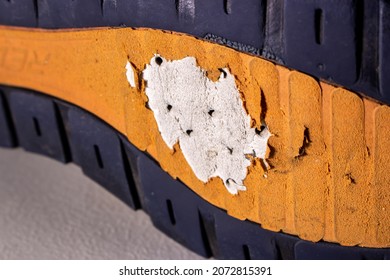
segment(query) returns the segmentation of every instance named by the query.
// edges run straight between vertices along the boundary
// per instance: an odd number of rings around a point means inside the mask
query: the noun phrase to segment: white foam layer
[[[250,128],[250,116],[246,113],[238,90],[235,83],[235,79],[228,69],[221,69],[221,75],[215,83],[208,78],[204,70],[197,66],[195,57],[187,57],[180,60],[170,61],[156,54],[143,71],[143,78],[147,82],[146,91],[149,101],[149,106],[153,112],[161,134],[166,144],[171,148],[178,142],[186,159],[196,175],[201,181],[206,182],[213,177],[221,177],[229,193],[236,194],[240,190],[246,190],[243,181],[247,175],[247,168],[251,163],[247,155],[264,159],[266,154],[268,140],[271,135],[266,126],[258,135],[254,128]],[[129,80],[130,85],[133,80]]]

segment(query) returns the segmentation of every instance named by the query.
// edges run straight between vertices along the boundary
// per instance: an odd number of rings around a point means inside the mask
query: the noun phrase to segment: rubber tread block
[[[170,30],[192,34],[196,36],[203,37],[209,33],[215,34],[222,37],[258,48],[263,46],[263,30],[265,22],[265,18],[263,14],[265,11],[265,1],[253,0],[242,1],[240,0],[212,1],[206,0],[176,0],[146,1],[138,2],[134,1],[131,5],[125,0],[107,0],[103,2],[103,11],[105,24],[119,26],[146,27]]]
[[[21,26],[32,27],[36,27],[38,23],[37,4],[38,0],[2,0],[0,3],[0,24],[4,25]]]
[[[38,21],[39,27],[48,28],[66,28],[89,27],[103,26],[103,24],[101,0],[66,0],[62,1],[44,0],[36,0],[37,4],[37,12],[39,19]]]
[[[137,193],[138,205],[144,212],[148,213],[147,205],[145,205],[142,184],[139,167],[141,161],[143,157],[141,152],[126,139],[123,135],[119,134],[119,138],[121,139],[122,146],[124,150],[130,168],[132,179],[135,188],[133,193]]]
[[[270,1],[267,1],[265,16],[264,37],[264,47],[262,51],[261,56],[275,61],[281,64],[284,64],[283,57],[284,59],[284,48],[283,27],[283,23],[284,9],[283,11],[284,0],[274,0]]]
[[[379,11],[379,0],[371,1],[359,1],[360,8],[358,10],[358,24],[355,28],[359,36],[362,36],[361,40],[361,46],[357,48],[358,50],[357,57],[360,62],[360,73],[359,79],[356,84],[351,87],[351,89],[362,93],[367,96],[369,96],[390,104],[390,91],[387,92],[387,96],[383,96],[379,91],[379,82],[378,63],[380,59],[379,56],[379,44],[378,40],[380,16]],[[361,28],[360,32],[357,31]]]
[[[212,246],[215,257],[219,259],[279,259],[281,257],[274,243],[274,233],[262,230],[260,226],[247,221],[241,221],[227,215],[226,212],[218,209],[219,211],[214,210],[213,213],[212,218],[214,225],[215,244]],[[202,210],[203,216],[208,216]]]
[[[208,33],[214,34],[227,39],[230,41],[237,42],[241,44],[252,46],[256,48],[262,48],[264,43],[265,14],[266,8],[265,0],[249,0],[245,1],[239,0],[214,1],[204,0],[198,0],[194,3],[200,8],[195,9],[195,17],[193,30],[188,30],[188,33],[197,33],[197,35],[203,37]]]
[[[357,80],[356,46],[357,46],[355,29],[357,18],[356,4],[354,0],[341,1],[333,0],[318,0],[312,1],[290,0],[285,2],[284,13],[284,33],[286,54],[284,60],[288,66],[347,86],[351,86]]]
[[[116,132],[110,127],[102,122],[97,122],[95,118],[91,115],[80,109],[61,104],[60,108],[62,113],[69,138],[74,163],[80,166],[85,174],[92,179],[100,184],[131,207],[136,210],[139,206],[137,197],[132,197],[132,190],[134,190],[134,183],[130,173],[126,168],[126,157],[122,149],[120,140]]]
[[[173,179],[151,160],[143,154],[139,154],[139,169],[144,198],[143,196],[144,205],[148,212],[154,225],[159,229],[186,247],[199,254],[206,257],[210,256],[210,254],[204,234],[202,230],[201,222],[198,210],[198,206],[204,202],[196,195],[181,183]]]
[[[126,0],[120,0],[116,2],[116,7],[112,5],[110,10],[104,8],[104,14],[111,13],[115,19],[115,17],[119,18],[122,24],[127,26],[142,27],[146,27],[184,32],[185,28],[183,24],[180,23],[177,10],[176,9],[176,0],[142,1],[134,1],[130,6]],[[119,9],[124,9],[124,10],[118,13]]]
[[[12,118],[15,128],[19,145],[28,151],[44,155],[58,160],[62,162],[68,162],[68,154],[64,145],[57,117],[55,106],[53,100],[43,95],[38,95],[26,90],[16,89],[7,91],[7,98],[9,103],[9,107],[11,111]]]
[[[4,93],[0,87],[0,147],[15,147],[17,143],[12,122],[8,105],[8,102]]]

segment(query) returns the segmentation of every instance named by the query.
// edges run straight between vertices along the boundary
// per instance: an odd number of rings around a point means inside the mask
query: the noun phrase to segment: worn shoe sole
[[[324,240],[348,246],[388,247],[390,242],[388,209],[389,204],[388,173],[389,108],[352,92],[320,82],[304,74],[275,65],[260,58],[181,34],[145,29],[105,29],[62,31],[48,31],[5,27],[0,30],[0,44],[3,58],[0,64],[0,83],[44,92],[87,110],[109,124],[139,149],[151,155],[167,173],[183,182],[202,198],[239,219],[248,219],[272,231],[283,231],[313,242]],[[205,184],[197,178],[184,157],[179,146],[172,152],[163,141],[152,112],[148,107],[142,71],[156,53],[171,60],[178,60],[188,56],[193,57],[211,80],[226,66],[234,76],[247,112],[251,115],[252,126],[261,129],[263,119],[273,134],[268,143],[270,169],[266,170],[259,160],[253,160],[244,183],[248,190],[235,196],[226,191],[221,180],[213,179]],[[24,144],[20,139],[20,144],[27,149],[66,161],[70,159],[73,150],[88,150],[82,145],[67,145],[63,135],[67,135],[66,129],[58,129],[58,135],[48,140],[54,148],[45,144],[42,149],[42,122],[53,130],[57,124],[60,109],[47,103],[47,110],[55,112],[57,122],[30,114],[17,125],[17,110],[24,114],[18,99],[18,90],[12,90],[3,96],[4,113],[0,118],[2,126],[2,146],[13,146],[17,138],[26,139]],[[80,162],[84,160],[105,168],[100,150],[101,145],[90,143],[89,156],[74,157],[74,161],[88,171]],[[133,88],[126,78],[126,62],[131,63],[135,77]],[[105,174],[97,172],[100,179],[95,179],[105,185]],[[107,187],[124,200],[123,192]],[[93,139],[99,139],[99,130],[85,134],[95,135]],[[127,199],[127,203],[136,207],[136,202]],[[173,202],[166,203],[169,210]],[[33,103],[23,101],[25,106]],[[25,133],[28,137],[19,137]]]

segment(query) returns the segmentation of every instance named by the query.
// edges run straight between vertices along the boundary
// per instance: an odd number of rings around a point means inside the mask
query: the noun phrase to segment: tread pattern
[[[356,23],[358,6],[355,0],[341,1],[330,0],[312,1],[290,0],[285,2],[284,7],[285,14],[284,15],[285,26],[284,30],[285,46],[285,60],[286,64],[318,77],[324,78],[346,86],[351,86],[356,81],[359,68],[357,59],[358,37]],[[337,12],[333,11],[337,6]]]
[[[61,122],[56,114],[53,102],[47,99],[37,99],[34,95],[28,94],[18,88],[10,91],[6,92],[16,133],[19,141],[19,145],[28,151],[45,155],[63,162],[69,161],[68,154],[65,147],[62,143],[61,138],[61,132],[58,125]],[[45,142],[45,146],[41,144]],[[22,110],[19,108],[25,108]]]
[[[7,100],[5,97],[4,93],[1,89],[0,92],[0,147],[15,147],[17,144],[16,135],[14,129],[13,131],[14,125],[10,122],[12,121],[11,119],[9,107]]]
[[[347,0],[342,2],[334,0],[317,0],[313,1],[299,0],[284,1],[280,0],[222,0],[218,1],[198,0],[164,0],[160,1],[92,0],[87,1],[75,0],[54,1],[44,0],[1,0],[0,5],[0,24],[7,25],[48,28],[74,28],[104,26],[124,26],[157,28],[187,33],[196,36],[210,38],[223,38],[215,41],[239,49],[244,45],[246,50],[260,50],[261,55],[266,58],[356,91],[390,105],[390,87],[387,77],[390,59],[389,48],[390,36],[389,27],[390,21],[389,2],[385,0]]]
[[[171,178],[147,155],[141,152],[128,142],[125,137],[96,117],[77,107],[59,100],[29,90],[0,87],[0,135],[11,135],[12,130],[16,131],[22,147],[30,151],[48,156],[58,160],[71,159],[82,168],[85,174],[100,184],[134,209],[141,208],[149,214],[155,226],[172,238],[202,256],[223,259],[390,259],[390,249],[379,249],[355,247],[346,247],[325,242],[312,243],[283,233],[277,233],[260,228],[257,224],[246,221],[241,221],[230,216],[224,211],[206,202],[179,181]],[[57,122],[41,123],[42,134],[47,133],[53,136],[37,138],[34,131],[34,117],[40,121],[44,119],[55,119]],[[10,109],[12,119],[4,126],[4,104],[12,99]],[[46,147],[65,147],[69,145],[68,155],[63,151],[62,155],[47,152]],[[24,128],[30,133],[22,133],[18,126],[16,119],[23,119],[29,127]],[[6,142],[0,142],[1,146],[9,147]],[[53,139],[58,141],[57,146],[53,145]],[[26,145],[30,140],[34,146]]]
[[[70,107],[61,103],[61,113],[66,121],[65,125],[69,139],[71,147],[73,162],[81,167],[84,173],[116,196],[120,198],[133,209],[139,208],[138,196],[132,195],[132,191],[135,187],[132,178],[127,176],[126,172],[123,152],[120,140],[116,134],[106,128],[106,125],[96,121],[84,112]]]
[[[388,78],[390,71],[390,11],[390,3],[385,1],[381,1],[380,4],[380,12],[379,10],[380,15],[379,46],[379,58],[380,92],[382,95],[388,93],[390,86],[390,81]]]

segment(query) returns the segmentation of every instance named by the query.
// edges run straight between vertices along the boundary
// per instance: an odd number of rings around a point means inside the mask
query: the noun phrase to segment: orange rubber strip
[[[279,66],[260,58],[182,34],[146,29],[116,28],[48,31],[44,30],[0,27],[0,83],[39,91],[77,105],[99,117],[128,137],[129,141],[155,158],[166,172],[182,181],[200,196],[214,205],[227,210],[229,214],[240,219],[249,219],[270,230],[287,232],[312,241],[325,240],[342,244],[375,247],[390,247],[390,169],[390,108],[343,89],[316,80],[307,75]],[[251,117],[253,126],[260,128],[260,116],[264,117],[269,129],[273,134],[269,141],[269,152],[268,161],[272,167],[265,176],[260,160],[253,160],[245,180],[246,190],[234,196],[228,193],[220,179],[214,178],[205,184],[198,180],[187,163],[178,144],[172,152],[160,136],[152,111],[146,107],[145,85],[141,73],[156,52],[169,60],[177,60],[189,56],[195,57],[199,66],[207,71],[209,78],[215,78],[219,73],[219,68],[227,67],[236,78],[236,82],[247,110]],[[130,61],[136,74],[136,88],[131,88],[127,80],[125,65]]]

